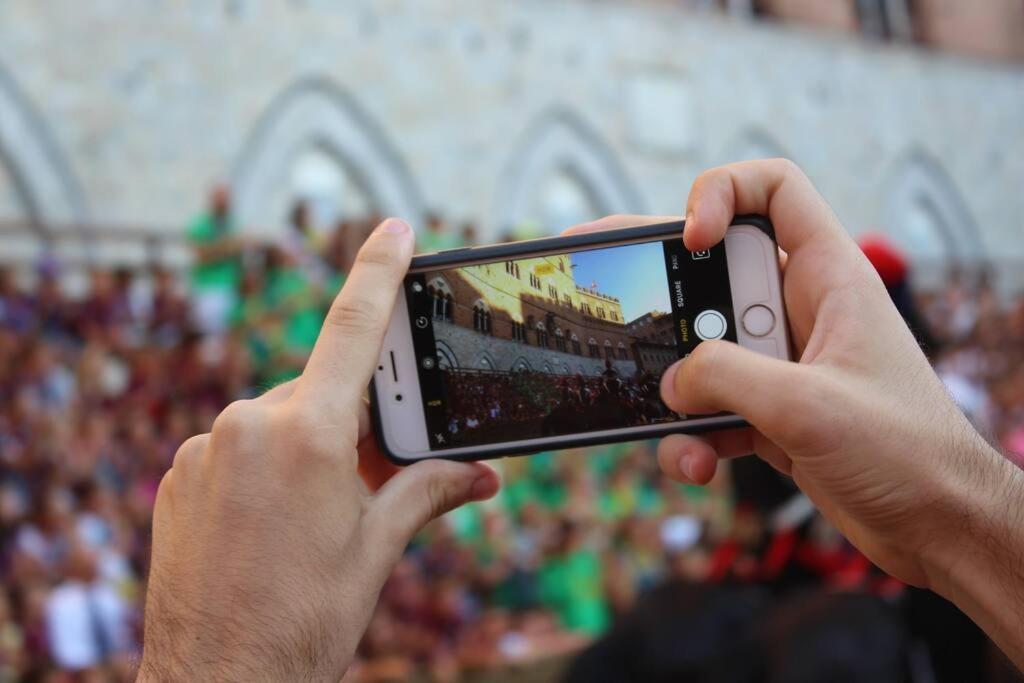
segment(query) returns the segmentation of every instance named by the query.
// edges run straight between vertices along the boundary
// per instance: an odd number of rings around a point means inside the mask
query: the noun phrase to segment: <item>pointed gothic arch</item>
[[[401,156],[380,125],[349,93],[325,78],[311,77],[292,84],[272,100],[250,134],[234,166],[233,179],[233,199],[237,216],[242,225],[266,225],[275,193],[287,185],[288,175],[296,159],[306,150],[315,149],[329,156],[338,164],[366,198],[372,210],[381,215],[397,215],[415,223],[421,222],[424,213],[422,199],[411,174]]]
[[[916,260],[934,262],[978,261],[985,259],[985,250],[977,224],[963,196],[952,179],[938,160],[921,149],[914,149],[902,156],[886,175],[882,192],[883,201],[880,219],[881,227]]]
[[[49,226],[80,225],[85,222],[88,213],[83,191],[68,161],[61,152],[48,126],[40,113],[7,72],[0,66],[0,165],[9,179],[20,216],[37,230],[46,230]]]
[[[594,218],[613,213],[643,213],[642,199],[614,152],[595,130],[576,113],[564,107],[555,107],[540,115],[525,131],[501,178],[492,228],[502,232],[509,231],[527,220],[539,218],[530,215],[533,203],[541,191],[544,182],[557,173],[576,182],[584,195]],[[567,226],[541,226],[548,230]]]

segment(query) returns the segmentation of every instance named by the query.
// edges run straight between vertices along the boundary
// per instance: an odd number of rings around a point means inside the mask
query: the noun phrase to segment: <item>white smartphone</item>
[[[777,249],[771,224],[761,216],[736,217],[723,242],[704,252],[690,252],[682,245],[683,222],[679,222],[481,247],[455,249],[415,257],[398,297],[370,390],[379,445],[395,463],[408,464],[426,458],[473,460],[586,445],[650,438],[673,432],[697,432],[744,425],[735,414],[683,415],[672,412],[659,398],[659,380],[665,369],[707,339],[725,339],[774,357],[790,359]]]

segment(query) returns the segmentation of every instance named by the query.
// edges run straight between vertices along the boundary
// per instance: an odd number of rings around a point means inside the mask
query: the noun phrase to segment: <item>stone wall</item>
[[[373,208],[421,223],[428,209],[477,223],[485,240],[528,218],[554,223],[616,212],[681,213],[688,186],[701,169],[726,161],[770,155],[787,155],[803,166],[852,232],[886,229],[912,252],[922,271],[946,261],[994,262],[1006,287],[1024,286],[1024,116],[1024,73],[1017,67],[951,57],[918,48],[865,41],[853,36],[687,11],[667,4],[533,0],[512,3],[472,0],[297,0],[277,2],[133,3],[16,0],[0,3],[0,166],[1,218],[41,219],[62,225],[86,220],[114,226],[149,225],[179,231],[216,180],[233,181],[238,210],[251,230],[277,231],[295,156],[313,145],[338,162]],[[537,215],[548,187],[569,178],[586,205]],[[12,242],[3,242],[0,255],[10,257]]]

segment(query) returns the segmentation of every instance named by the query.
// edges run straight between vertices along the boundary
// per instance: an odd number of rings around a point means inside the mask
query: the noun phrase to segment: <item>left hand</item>
[[[399,470],[385,460],[373,439],[364,392],[375,369],[382,339],[413,250],[413,233],[406,223],[391,218],[379,225],[360,251],[345,287],[335,300],[302,376],[252,400],[233,402],[217,417],[211,433],[194,437],[181,446],[158,491],[153,523],[154,542],[145,616],[145,642],[139,680],[340,680],[371,617],[383,584],[414,533],[433,518],[466,502],[493,497],[499,485],[496,473],[486,465],[430,460]]]

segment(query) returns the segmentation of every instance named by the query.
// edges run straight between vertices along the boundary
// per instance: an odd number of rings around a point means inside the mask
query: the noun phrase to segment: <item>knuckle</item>
[[[244,446],[248,444],[259,443],[263,423],[262,416],[262,410],[254,400],[240,400],[229,404],[217,417],[214,422],[210,438],[215,441],[218,447]]]
[[[170,501],[175,497],[179,484],[177,485],[178,477],[175,473],[175,468],[173,467],[165,472],[158,485],[156,495],[154,501],[154,513],[171,504]]]
[[[367,241],[359,251],[356,258],[356,264],[364,267],[368,266],[373,267],[382,267],[390,269],[398,269],[402,263],[398,252],[391,244],[386,244],[381,241],[371,239]]]
[[[428,515],[426,519],[421,520],[421,524],[425,524],[431,520],[453,509],[459,503],[459,499],[456,486],[448,480],[440,478],[436,478],[427,482],[425,489],[428,497]]]
[[[800,177],[806,177],[801,167],[791,159],[787,157],[778,157],[771,160],[771,162],[779,167],[780,171],[783,176]]]
[[[202,434],[193,436],[183,442],[176,452],[172,464],[172,468],[176,468],[180,471],[190,469],[201,456],[205,450],[207,442],[209,438],[209,434]]]
[[[325,323],[344,332],[353,333],[360,333],[378,326],[383,321],[383,314],[378,306],[368,299],[356,297],[357,298],[341,298],[332,306]]]
[[[309,461],[324,460],[333,462],[348,443],[347,439],[358,431],[358,426],[351,424],[344,415],[326,415],[323,408],[312,407],[302,404],[286,404],[275,409],[270,420],[274,430],[291,444],[285,455],[291,461],[298,459]]]
[[[713,388],[714,369],[721,349],[722,342],[716,341],[704,341],[699,344],[690,355],[682,366],[684,371],[677,375],[678,388],[684,389],[704,395],[708,394]]]
[[[712,168],[701,171],[694,180],[691,186],[691,194],[699,192],[712,176],[719,171],[719,168]]]

